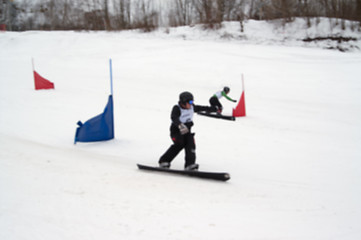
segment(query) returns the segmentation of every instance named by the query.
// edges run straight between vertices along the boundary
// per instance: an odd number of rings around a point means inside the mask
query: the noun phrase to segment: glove
[[[181,135],[184,135],[188,133],[189,131],[188,127],[184,124],[182,123],[178,125],[178,127],[180,131]]]
[[[234,100],[232,101],[236,103],[237,101],[238,100]]]

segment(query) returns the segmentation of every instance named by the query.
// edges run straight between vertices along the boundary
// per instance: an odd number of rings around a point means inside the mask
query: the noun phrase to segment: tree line
[[[242,24],[246,19],[265,20],[281,19],[284,23],[293,21],[297,17],[306,18],[311,26],[310,19],[324,17],[340,19],[341,25],[345,19],[355,21],[357,30],[361,30],[361,0],[167,0],[83,0],[79,1],[71,0],[39,0],[35,2],[31,0],[0,0],[0,24],[6,24],[8,29],[14,31],[37,30],[108,30],[141,29],[145,31],[151,31],[161,26],[183,26],[201,24],[208,28],[218,28],[223,21],[238,21]]]

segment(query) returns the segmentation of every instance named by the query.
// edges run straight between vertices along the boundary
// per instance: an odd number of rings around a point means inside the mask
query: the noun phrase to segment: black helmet
[[[226,94],[227,93],[230,91],[230,88],[226,86],[223,88],[223,90]]]
[[[188,103],[191,101],[193,101],[193,96],[190,92],[184,91],[186,92],[182,92],[179,96],[179,102],[183,104]]]

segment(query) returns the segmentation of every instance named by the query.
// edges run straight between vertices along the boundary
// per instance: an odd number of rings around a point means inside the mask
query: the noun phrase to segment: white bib
[[[219,91],[214,94],[218,99],[222,98],[223,94],[222,96],[222,91]]]
[[[184,109],[179,106],[181,113],[180,117],[179,118],[180,122],[183,123],[192,122],[193,118],[194,111],[193,104],[190,109]]]

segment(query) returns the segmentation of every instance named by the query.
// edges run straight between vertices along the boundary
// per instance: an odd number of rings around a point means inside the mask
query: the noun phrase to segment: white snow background
[[[117,32],[0,32],[0,240],[133,239],[261,240],[354,240],[361,239],[361,80],[361,53],[358,49],[344,53],[339,51],[321,49],[329,45],[306,45],[300,39],[330,29],[324,21],[325,28],[298,31],[294,28],[283,28],[283,37],[270,23],[249,21],[245,27],[245,33],[240,34],[237,23],[230,23],[218,31],[201,31],[196,27],[170,29],[167,34],[162,30],[146,34],[135,31]],[[246,118],[238,118],[235,122],[194,116],[197,150],[197,160],[202,170],[230,172],[231,180],[224,182],[140,171],[135,163],[156,165],[159,158],[170,145],[169,131],[171,107],[178,102],[178,94],[185,90],[193,92],[196,104],[207,105],[209,97],[225,85],[231,88],[230,96],[238,100],[242,91],[242,73],[245,79]],[[109,74],[109,58],[113,59],[115,139],[103,142],[73,144],[77,120],[85,121],[103,112],[110,91]],[[39,74],[55,83],[55,90],[34,91],[31,58]],[[182,169],[184,162],[182,152],[174,161],[172,167]],[[222,99],[226,114],[231,112],[235,104]]]

